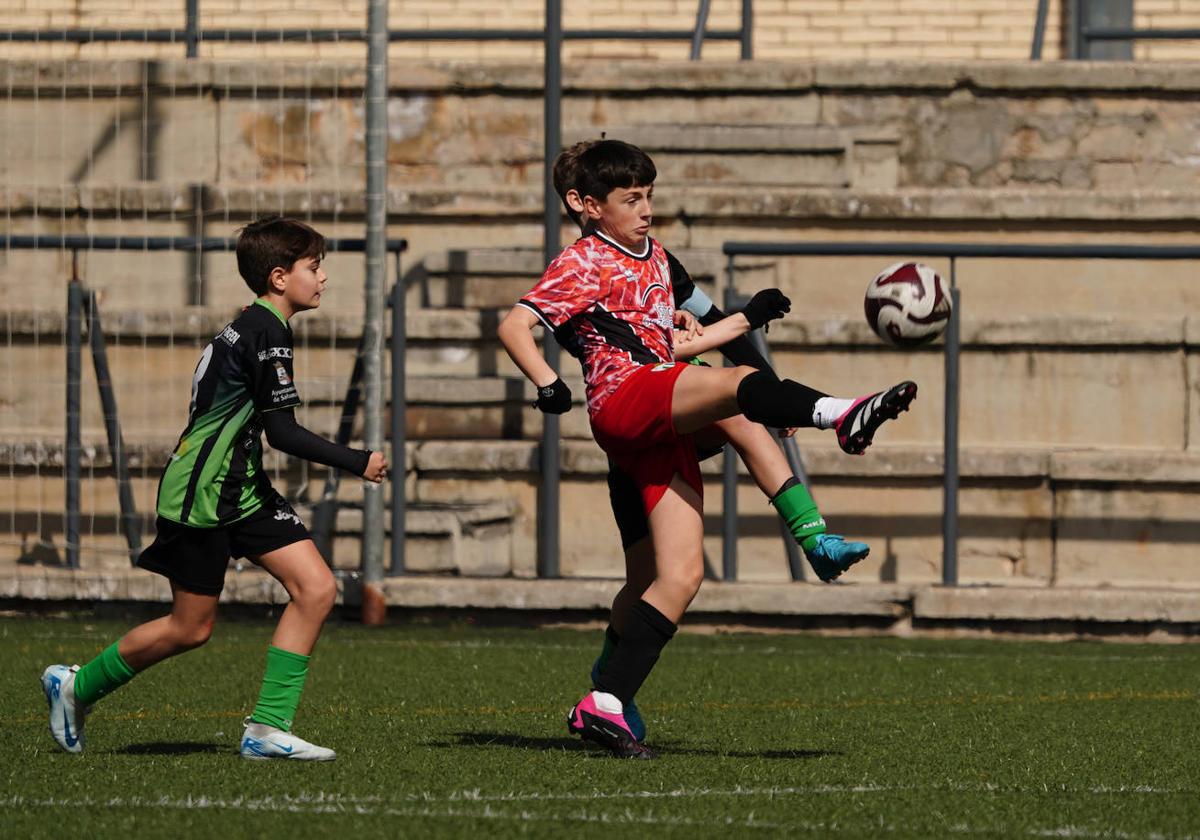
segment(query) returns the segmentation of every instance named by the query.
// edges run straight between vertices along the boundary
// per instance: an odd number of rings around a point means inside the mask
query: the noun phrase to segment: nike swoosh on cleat
[[[71,730],[67,713],[65,709],[63,711],[64,735],[64,739],[67,745],[71,747],[75,746],[78,742],[78,740],[73,734]]]
[[[277,742],[271,741],[271,745],[280,750],[288,754],[292,754],[294,747],[290,746],[286,746]]]

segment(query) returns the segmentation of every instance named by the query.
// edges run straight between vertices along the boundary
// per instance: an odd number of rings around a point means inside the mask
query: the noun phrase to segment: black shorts
[[[223,588],[226,569],[230,558],[245,557],[252,559],[293,543],[312,538],[309,531],[291,506],[282,496],[275,494],[262,508],[244,519],[225,527],[199,528],[185,525],[160,517],[156,518],[157,535],[153,543],[142,552],[137,562],[138,567],[163,575],[185,590],[204,595],[219,595]]]

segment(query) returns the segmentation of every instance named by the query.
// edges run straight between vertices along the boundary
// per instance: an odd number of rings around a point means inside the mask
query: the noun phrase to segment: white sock
[[[830,429],[834,427],[835,423],[853,404],[855,400],[830,397],[822,397],[816,401],[813,413],[813,421],[816,428],[823,429]]]
[[[616,696],[609,693],[597,691],[593,691],[592,696],[597,708],[601,711],[610,714],[623,714],[623,704]]]

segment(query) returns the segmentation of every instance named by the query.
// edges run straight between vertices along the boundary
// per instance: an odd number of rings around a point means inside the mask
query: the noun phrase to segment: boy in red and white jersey
[[[538,352],[531,330],[540,320],[583,362],[590,420],[596,441],[636,484],[647,514],[655,559],[655,578],[629,610],[622,640],[601,672],[594,689],[573,708],[568,721],[571,730],[621,756],[646,758],[654,755],[632,735],[622,713],[655,664],[703,579],[702,487],[692,434],[722,419],[743,414],[751,421],[778,428],[813,426],[815,406],[825,395],[768,371],[745,366],[717,369],[675,362],[672,327],[687,320],[674,312],[668,260],[661,246],[649,237],[655,168],[648,155],[630,144],[606,139],[581,154],[583,208],[595,231],[576,242],[551,263],[543,278],[506,316],[497,333],[519,368],[539,389],[538,408],[558,414],[570,408],[570,392]],[[915,397],[916,385],[907,382],[857,401],[837,420],[846,427],[844,450],[861,453],[884,420],[895,418]]]

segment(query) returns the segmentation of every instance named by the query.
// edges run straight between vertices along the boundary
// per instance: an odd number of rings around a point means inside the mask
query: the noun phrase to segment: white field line
[[[445,794],[426,791],[414,791],[389,798],[325,792],[226,798],[201,795],[181,797],[93,797],[73,798],[12,796],[0,799],[0,808],[35,807],[145,807],[199,809],[211,808],[256,811],[304,810],[338,812],[414,803],[426,804],[548,802],[596,802],[618,800],[673,800],[752,797],[781,798],[799,796],[907,793],[917,791],[970,793],[1057,794],[1105,796],[1125,795],[1194,796],[1200,791],[1189,788],[1158,788],[1148,785],[1071,787],[1063,785],[1013,786],[990,783],[980,784],[946,784],[906,785],[872,784],[712,788],[679,788],[667,790],[600,791],[555,793],[518,791],[489,793],[479,789],[466,789]]]
[[[551,801],[558,800],[608,800],[623,796],[638,799],[651,799],[710,796],[912,791],[917,789],[1004,790],[999,786],[823,786],[804,788],[737,788],[723,791],[709,789],[563,795],[525,794],[514,793],[485,795],[471,790],[445,796],[425,793],[409,794],[407,800],[430,804],[406,807],[385,804],[380,797],[363,797],[330,793],[226,798],[199,796],[178,797],[32,798],[17,796],[0,799],[0,808],[78,809],[99,807],[144,809],[306,813],[317,815],[368,816],[461,820],[495,820],[521,822],[575,822],[621,825],[684,826],[720,826],[730,828],[781,829],[826,834],[850,831],[860,834],[862,826],[841,826],[836,823],[763,821],[752,812],[745,817],[697,820],[675,815],[656,815],[653,810],[637,811],[572,812],[565,814],[538,813],[524,808],[511,811],[492,806],[491,802]],[[1171,835],[1158,832],[1134,833],[1113,829],[1098,830],[1067,826],[1029,829],[1025,834],[1032,837],[1096,840],[1197,840],[1196,835]],[[955,824],[946,828],[953,834],[995,834],[996,827]],[[1079,792],[1176,793],[1137,787],[1083,789]],[[905,826],[879,824],[872,829],[892,833]]]
[[[379,797],[358,797],[335,794],[308,795],[226,799],[202,796],[174,797],[47,798],[33,799],[18,796],[0,800],[0,808],[25,808],[74,809],[99,807],[162,810],[199,810],[300,813],[320,815],[373,816],[412,818],[487,820],[596,823],[605,824],[633,824],[667,826],[710,826],[715,824],[733,828],[780,829],[782,824],[765,822],[751,813],[745,817],[697,820],[675,815],[656,815],[653,811],[637,812],[627,809],[618,812],[553,814],[537,813],[526,810],[502,810],[485,803],[473,808],[447,804],[441,807],[395,807],[381,805]],[[468,806],[476,800],[459,800]]]

